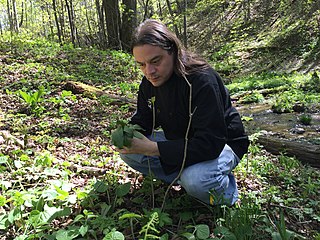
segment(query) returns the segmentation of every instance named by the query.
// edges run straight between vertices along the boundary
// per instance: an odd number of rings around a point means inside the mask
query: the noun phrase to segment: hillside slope
[[[254,72],[258,73],[267,71],[290,72],[296,71],[305,72],[309,72],[320,69],[320,2],[315,0],[308,1],[304,0],[298,1],[294,0],[288,1],[275,0],[269,1],[260,0],[252,1],[208,1],[198,1],[193,10],[188,17],[188,25],[190,26],[189,37],[189,45],[198,50],[211,60],[214,67],[226,76],[231,75],[245,74],[250,72]]]

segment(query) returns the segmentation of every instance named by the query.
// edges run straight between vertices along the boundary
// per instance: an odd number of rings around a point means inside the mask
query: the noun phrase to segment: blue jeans
[[[239,159],[229,146],[226,144],[219,157],[215,159],[202,162],[186,167],[183,171],[177,183],[181,185],[186,191],[190,195],[208,204],[214,205],[219,204],[233,205],[238,200],[238,191],[235,179],[232,170],[239,164]],[[171,183],[176,178],[179,172],[178,171],[168,175],[165,175],[158,156],[146,156],[139,154],[120,154],[121,158],[132,168],[148,176],[151,171],[155,178]],[[148,138],[157,142],[166,140],[163,132],[157,132]]]

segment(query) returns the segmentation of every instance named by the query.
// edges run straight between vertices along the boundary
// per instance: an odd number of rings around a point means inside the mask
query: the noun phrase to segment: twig
[[[192,86],[190,82],[187,79],[185,75],[183,75],[184,78],[188,85],[190,90],[189,93],[189,119],[187,128],[185,136],[185,140],[184,153],[182,164],[179,172],[176,178],[171,182],[166,191],[164,197],[163,202],[161,207],[161,211],[163,211],[165,205],[167,194],[168,196],[169,191],[174,184],[175,182],[179,180],[184,169],[185,164],[187,155],[188,136],[190,129],[191,125],[192,117],[197,108],[196,106],[193,112],[192,111]]]
[[[153,175],[151,171],[150,163],[150,159],[148,157],[148,166],[149,176],[151,176],[151,183],[152,199],[152,209],[154,209],[155,205],[155,199],[154,188],[153,181],[152,177]],[[153,118],[152,129],[151,136],[155,134],[154,130],[155,128],[155,97],[154,95],[151,99],[152,109],[153,114]]]

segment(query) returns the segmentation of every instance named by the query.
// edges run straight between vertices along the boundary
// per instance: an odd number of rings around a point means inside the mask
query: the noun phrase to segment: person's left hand
[[[131,146],[129,147],[125,147],[122,149],[118,149],[119,152],[123,154],[142,154],[148,156],[159,156],[160,154],[158,148],[157,143],[150,140],[147,137],[143,136],[144,137],[140,138],[133,137],[131,141]]]

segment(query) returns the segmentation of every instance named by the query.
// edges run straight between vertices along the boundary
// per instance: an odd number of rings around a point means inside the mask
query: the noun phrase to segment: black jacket
[[[248,138],[244,131],[240,116],[236,109],[232,106],[229,94],[220,77],[215,71],[210,68],[204,72],[192,74],[187,77],[192,86],[192,119],[188,137],[187,155],[185,167],[200,162],[217,158],[220,154],[226,143],[230,146],[240,159],[247,152],[249,143]],[[158,142],[158,146],[160,153],[160,161],[166,173],[171,173],[180,169],[184,156],[185,136],[189,120],[189,93],[190,89],[184,78],[173,74],[169,80],[159,87],[154,87],[144,76],[139,88],[137,110],[131,119],[131,123],[140,125],[145,131],[144,135],[151,135],[153,124],[153,110],[155,117],[155,128],[161,127],[163,130],[168,141]],[[150,100],[153,96],[155,100],[154,108]]]

